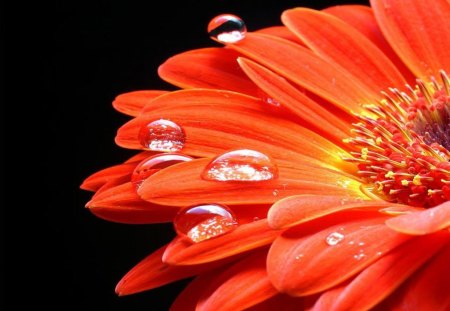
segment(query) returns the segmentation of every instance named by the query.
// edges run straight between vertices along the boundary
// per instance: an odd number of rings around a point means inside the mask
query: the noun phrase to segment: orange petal
[[[118,111],[131,116],[137,116],[145,105],[150,102],[155,98],[161,95],[168,93],[167,91],[153,90],[146,90],[142,91],[136,91],[122,94],[116,97],[112,104],[114,108]]]
[[[371,102],[381,97],[378,91],[370,88],[359,81],[352,75],[338,67],[325,61],[311,51],[299,45],[283,39],[267,35],[252,33],[248,33],[245,39],[236,44],[230,45],[230,47],[265,66],[284,77],[338,106],[347,111],[351,110],[357,112],[361,111],[360,103]]]
[[[364,201],[362,197],[341,196],[321,195],[297,195],[295,196],[285,198],[274,203],[270,209],[267,216],[270,226],[275,229],[278,229],[302,223],[340,211],[352,209],[359,209],[366,210],[370,209],[377,210],[381,207],[386,206],[392,206],[391,202],[370,200]]]
[[[284,26],[271,26],[273,27],[269,27],[258,30],[255,33],[265,34],[285,39],[296,43],[300,45],[305,46],[299,38],[286,27]]]
[[[121,164],[110,167],[97,172],[85,179],[81,186],[81,189],[93,191],[97,191],[99,188],[109,181],[124,177],[131,177],[131,175],[138,162],[131,162],[129,163]]]
[[[163,256],[163,261],[170,264],[185,265],[199,264],[209,262],[239,254],[271,243],[275,238],[279,232],[268,227],[266,220],[261,220],[250,223],[241,225],[231,232],[218,237],[207,240],[194,244],[185,238],[177,237],[168,246]]]
[[[344,222],[311,235],[305,235],[305,227],[308,223],[289,229],[275,240],[269,252],[267,265],[269,276],[273,284],[279,291],[295,296],[314,294],[332,287],[344,281],[376,261],[381,255],[395,248],[410,238],[410,236],[400,234],[390,229],[383,224],[384,217],[366,220]]]
[[[116,287],[116,293],[121,296],[132,294],[155,288],[163,285],[207,271],[217,267],[219,263],[210,263],[201,265],[185,267],[177,266],[170,266],[162,262],[161,259],[166,247],[164,246],[145,258],[130,270],[119,282]]]
[[[359,5],[338,5],[324,9],[325,10],[322,11],[337,17],[353,27],[361,33],[379,48],[395,65],[409,84],[414,86],[415,82],[415,77],[412,73],[401,60],[386,40],[380,30],[371,8],[367,6]]]
[[[450,260],[450,243],[434,257],[402,287],[400,291],[394,292],[389,299],[392,303],[390,310],[409,310],[413,305],[415,310],[450,310],[450,296],[448,291],[450,287],[450,270],[448,267]]]
[[[298,164],[294,169],[278,165],[279,177],[272,180],[257,182],[223,182],[203,180],[201,174],[211,159],[198,159],[168,167],[145,180],[139,190],[139,194],[142,199],[158,204],[167,205],[185,206],[202,202],[210,202],[235,205],[258,204],[270,204],[284,197],[300,194],[334,195],[359,197],[364,195],[360,192],[360,183],[339,173],[307,164]]]
[[[124,223],[139,224],[171,222],[179,208],[157,205],[143,200],[137,195],[135,185],[129,182],[104,191],[95,196],[87,205],[92,213],[99,217],[110,221]]]
[[[217,269],[201,275],[197,277],[178,295],[168,311],[195,311],[196,306],[199,299],[202,294],[204,289],[217,277],[215,276],[223,270],[221,269]]]
[[[330,167],[345,167],[354,170],[354,166],[342,161],[338,154],[344,154],[345,151],[319,135],[295,123],[277,115],[277,110],[273,111],[269,105],[260,100],[240,94],[231,92],[214,90],[200,90],[196,89],[175,92],[159,97],[144,109],[143,113],[120,128],[116,137],[117,144],[126,148],[141,149],[143,148],[138,138],[141,127],[148,123],[162,118],[170,120],[180,125],[186,133],[186,141],[182,152],[193,156],[208,157],[233,149],[253,149],[263,152],[269,152],[272,157],[291,162],[305,162],[316,163]]]
[[[347,122],[343,121],[330,111],[322,107],[318,104],[299,91],[283,78],[252,61],[244,58],[239,58],[238,61],[241,67],[251,80],[263,90],[269,97],[274,99],[296,115],[302,122],[307,127],[336,143],[340,144],[344,138],[348,137],[348,130],[350,126]]]
[[[158,72],[161,78],[170,83],[183,88],[206,88],[227,90],[239,92],[244,94],[257,95],[257,88],[245,75],[237,65],[236,61],[239,54],[229,49],[219,48],[206,48],[204,49],[194,50],[179,54],[170,58],[163,64],[159,68]]]
[[[318,301],[318,305],[325,306],[329,306],[325,309],[340,310],[369,310],[385,298],[399,286],[429,259],[433,256],[449,241],[450,237],[448,233],[441,232],[430,236],[413,239],[385,255],[354,278],[350,283],[324,293]]]
[[[308,301],[303,297],[293,297],[283,294],[279,294],[265,301],[245,310],[248,311],[275,311],[273,310],[282,311],[291,311],[306,310],[304,311],[310,310]]]
[[[276,289],[271,284],[268,278],[266,270],[266,260],[267,250],[262,250],[254,253],[248,257],[241,259],[235,264],[216,276],[213,282],[206,286],[199,300],[196,310],[199,311],[217,310],[226,311],[242,310],[257,304],[262,301],[266,300],[278,293]]]
[[[446,0],[434,0],[431,4],[426,1],[420,0],[400,1],[402,0],[372,0],[371,3],[376,18],[384,35],[390,44],[400,57],[417,76],[424,79],[428,79],[432,76],[438,76],[440,69],[450,71],[450,3]]]
[[[395,217],[387,220],[385,224],[392,229],[406,234],[417,235],[423,235],[428,234],[450,227],[450,202],[445,202],[438,206],[421,211]]]
[[[406,82],[396,68],[384,53],[375,46],[370,40],[366,38],[358,31],[339,19],[329,14],[314,10],[303,8],[298,8],[285,11],[282,16],[283,23],[293,32],[297,35],[315,52],[324,59],[341,67],[343,71],[348,71],[357,79],[364,82],[368,88],[378,91],[386,90],[390,87],[395,86],[402,87]]]

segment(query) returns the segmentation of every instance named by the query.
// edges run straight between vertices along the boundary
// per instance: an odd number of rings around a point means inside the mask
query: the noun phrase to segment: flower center
[[[359,174],[364,182],[362,187],[365,192],[388,201],[422,207],[433,207],[450,199],[450,81],[445,72],[441,71],[442,84],[433,79],[431,84],[418,80],[415,88],[408,87],[408,94],[392,88],[389,93],[382,93],[386,97],[376,105],[369,105],[365,107],[371,116],[358,115],[359,122],[354,124],[353,137],[345,140],[351,147],[351,158],[345,158],[346,161],[357,163]]]

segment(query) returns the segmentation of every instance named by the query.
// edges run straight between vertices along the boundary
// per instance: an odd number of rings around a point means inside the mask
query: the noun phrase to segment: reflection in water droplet
[[[140,142],[143,147],[154,151],[171,152],[175,152],[180,150],[184,147],[186,136],[183,129],[177,124],[173,122],[168,120],[160,119],[161,120],[156,120],[142,126],[139,133],[139,138]]]
[[[222,43],[236,43],[244,39],[247,31],[246,26],[243,20],[237,16],[230,14],[222,14],[212,19],[208,25],[207,31],[209,35],[212,39]]]
[[[232,211],[224,205],[216,204],[203,204],[185,208],[178,213],[174,220],[174,226],[176,231],[179,235],[188,237],[191,241],[196,243],[216,237],[232,231],[239,225]]]
[[[274,196],[278,196],[279,192],[280,191],[276,189],[275,190],[274,189],[272,193]]]
[[[205,168],[202,174],[202,178],[206,180],[223,181],[266,181],[276,178],[278,174],[278,170],[276,166],[268,156],[255,150],[242,149],[228,152],[217,157],[210,162]]]
[[[192,160],[192,158],[188,156],[180,154],[167,153],[150,156],[138,164],[134,170],[131,177],[131,182],[138,188],[142,183],[146,179],[155,173],[162,169],[181,162],[186,162]]]
[[[327,244],[331,246],[337,245],[339,243],[344,239],[344,235],[340,233],[336,232],[334,232],[330,234],[325,239]]]
[[[295,259],[298,260],[302,259],[304,256],[303,254],[300,254],[296,256]]]

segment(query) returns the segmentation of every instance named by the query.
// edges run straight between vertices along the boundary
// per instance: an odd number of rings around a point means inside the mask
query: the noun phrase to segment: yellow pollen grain
[[[422,185],[421,181],[420,180],[421,177],[419,175],[415,175],[412,182],[413,182],[414,185],[418,185],[416,186]]]
[[[368,148],[362,148],[361,151],[361,157],[363,160],[367,160],[368,150]]]
[[[376,143],[377,145],[381,145],[382,141],[382,138],[381,137],[377,137],[376,139]]]
[[[388,171],[390,172],[386,173],[384,177],[386,178],[393,179],[394,179],[394,172],[392,171]]]
[[[401,180],[401,184],[404,186],[408,186],[409,185],[409,181],[405,180]]]

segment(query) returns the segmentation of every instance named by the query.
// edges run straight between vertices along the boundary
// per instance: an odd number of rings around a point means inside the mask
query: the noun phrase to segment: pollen
[[[344,140],[351,150],[352,157],[344,159],[356,164],[365,189],[371,189],[372,195],[391,202],[426,208],[438,205],[450,199],[450,82],[446,72],[440,71],[440,80],[433,79],[428,83],[418,79],[415,87],[407,86],[408,92],[402,92],[394,88],[382,93],[384,97],[377,105],[365,105],[366,113],[356,116],[359,122],[354,124],[353,137]]]

